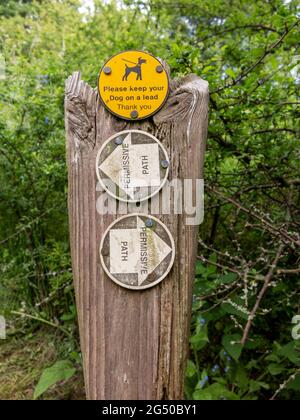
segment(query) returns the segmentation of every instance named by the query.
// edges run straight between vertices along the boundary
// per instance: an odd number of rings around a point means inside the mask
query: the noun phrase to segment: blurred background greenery
[[[208,143],[205,167],[206,198],[204,223],[200,227],[190,344],[190,356],[186,376],[186,398],[191,399],[300,399],[300,341],[292,337],[292,319],[299,311],[299,184],[299,60],[299,2],[294,0],[85,0],[0,0],[0,244],[0,314],[7,320],[7,340],[0,340],[0,399],[46,398],[65,399],[84,398],[68,235],[64,118],[64,81],[73,71],[80,70],[85,81],[95,88],[99,69],[108,56],[126,49],[144,49],[167,61],[174,78],[193,72],[209,82],[211,95]]]

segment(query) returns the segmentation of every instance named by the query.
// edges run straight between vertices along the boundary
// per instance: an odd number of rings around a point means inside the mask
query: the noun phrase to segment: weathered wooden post
[[[161,189],[166,173],[169,180],[202,179],[208,112],[208,84],[193,74],[170,82],[170,91],[165,93],[167,100],[160,96],[150,98],[150,86],[160,86],[155,78],[149,83],[138,73],[141,68],[146,73],[153,57],[143,52],[128,52],[138,66],[140,58],[149,62],[138,69],[127,70],[130,66],[123,64],[125,72],[115,71],[120,64],[116,55],[103,68],[98,79],[101,86],[117,86],[111,82],[117,72],[120,87],[144,88],[145,100],[151,109],[140,115],[138,107],[118,117],[114,115],[117,104],[138,103],[137,91],[126,98],[125,92],[114,93],[117,99],[109,101],[102,90],[102,101],[98,92],[82,81],[78,72],[69,77],[66,83],[65,111],[69,196],[69,215],[71,250],[87,398],[92,399],[182,399],[188,344],[198,226],[186,224],[186,214],[163,214],[161,207],[153,219],[151,204],[154,199],[163,198],[164,188]],[[150,161],[154,162],[151,170],[159,179],[154,187],[152,198],[146,197],[149,186],[145,177],[145,188],[130,181],[123,201],[119,192],[124,189],[124,167],[113,167],[117,160],[124,159],[124,150],[131,146],[130,159],[140,159],[138,144],[144,150],[150,150]],[[136,247],[144,246],[134,242],[145,235],[149,262],[149,277],[136,258]],[[97,201],[105,189],[117,205],[114,213],[100,214]],[[104,172],[118,186],[114,194],[102,179]],[[154,71],[166,78],[166,66],[159,62]],[[125,201],[129,201],[128,216],[120,214]],[[154,169],[158,158],[160,163],[160,170]],[[116,251],[119,245],[123,246],[119,257]],[[142,210],[142,216],[136,216]]]

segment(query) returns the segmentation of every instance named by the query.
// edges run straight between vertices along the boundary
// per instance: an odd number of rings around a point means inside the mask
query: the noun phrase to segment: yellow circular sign
[[[136,50],[122,52],[110,58],[104,65],[101,70],[99,75],[98,86],[100,97],[106,108],[115,115],[126,120],[137,120],[146,118],[154,114],[162,107],[166,100],[169,92],[169,82],[167,73],[161,62],[151,54]]]

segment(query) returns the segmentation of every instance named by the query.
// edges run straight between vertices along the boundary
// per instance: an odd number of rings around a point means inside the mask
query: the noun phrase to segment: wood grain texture
[[[82,351],[84,360],[84,371],[87,399],[182,399],[184,378],[188,347],[192,293],[198,226],[185,226],[185,215],[162,215],[158,217],[168,227],[174,237],[176,248],[175,262],[170,273],[159,285],[144,291],[131,291],[118,286],[106,276],[100,264],[99,245],[104,231],[118,215],[99,215],[96,209],[96,202],[99,195],[95,166],[96,155],[99,148],[107,138],[119,131],[127,129],[141,129],[154,135],[162,142],[170,157],[169,179],[198,179],[203,177],[203,165],[207,125],[208,103],[208,84],[193,74],[172,82],[170,95],[164,107],[152,118],[139,122],[130,122],[121,120],[108,113],[100,102],[97,92],[81,80],[78,71],[66,80],[65,115],[67,146],[69,220],[72,261]],[[130,207],[131,212],[139,211],[133,203]]]

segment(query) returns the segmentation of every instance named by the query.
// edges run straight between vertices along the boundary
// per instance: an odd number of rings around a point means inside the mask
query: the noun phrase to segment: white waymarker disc
[[[167,227],[155,217],[144,214],[137,213],[124,216],[114,221],[107,229],[102,239],[100,246],[100,258],[102,266],[106,273],[115,283],[126,288],[136,290],[142,290],[154,286],[163,280],[167,276],[171,269],[174,262],[175,254],[175,246],[173,238]]]
[[[146,200],[158,193],[165,183],[167,179],[169,171],[169,159],[166,151],[162,144],[155,137],[148,133],[140,130],[126,130],[115,134],[108,139],[102,146],[98,152],[96,160],[96,171],[99,182],[109,195],[121,201],[130,203],[134,203]]]

